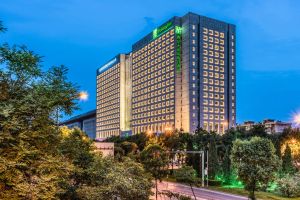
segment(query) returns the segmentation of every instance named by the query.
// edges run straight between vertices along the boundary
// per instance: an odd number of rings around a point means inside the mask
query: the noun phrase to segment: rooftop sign
[[[115,64],[116,64],[118,60],[116,56],[115,58],[111,60],[107,63],[101,67],[97,70],[97,74],[99,74],[105,71],[111,67]]]
[[[170,21],[157,28],[153,30],[152,36],[153,34],[153,39],[157,38],[158,37],[170,29],[173,25],[172,21]]]

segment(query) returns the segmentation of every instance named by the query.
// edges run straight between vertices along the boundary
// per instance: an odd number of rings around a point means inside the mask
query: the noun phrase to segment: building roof
[[[96,117],[96,109],[89,111],[85,113],[72,117],[69,119],[61,123],[60,124],[60,125],[64,125],[73,123],[79,121],[80,121],[90,118]]]

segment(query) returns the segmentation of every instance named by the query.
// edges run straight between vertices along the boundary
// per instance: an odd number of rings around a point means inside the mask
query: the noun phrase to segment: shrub
[[[210,186],[221,186],[222,184],[222,182],[218,180],[208,180],[209,187]]]
[[[289,197],[299,197],[300,195],[300,175],[298,172],[298,174],[291,176],[293,175],[287,175],[284,177],[278,180],[278,189],[280,193],[284,196]]]

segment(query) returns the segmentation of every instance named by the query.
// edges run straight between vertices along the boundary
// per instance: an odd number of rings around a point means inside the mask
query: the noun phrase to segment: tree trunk
[[[254,180],[254,182],[253,186],[250,190],[249,199],[254,200],[256,200],[255,193],[256,184]]]
[[[157,183],[157,179],[155,179],[155,183],[156,191],[156,200],[157,200],[158,194],[158,188]]]
[[[195,199],[196,200],[196,197],[191,183],[190,185],[191,189],[194,197]]]

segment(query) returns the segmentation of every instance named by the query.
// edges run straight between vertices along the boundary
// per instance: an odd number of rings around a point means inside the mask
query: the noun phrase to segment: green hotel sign
[[[153,39],[155,39],[167,31],[171,28],[173,24],[172,21],[170,21],[157,28],[153,30],[152,36],[153,34]]]
[[[182,53],[181,54],[182,46],[182,27],[176,26],[175,27],[176,43],[176,71],[179,72],[180,72],[181,68],[181,59],[182,61],[181,57]]]

